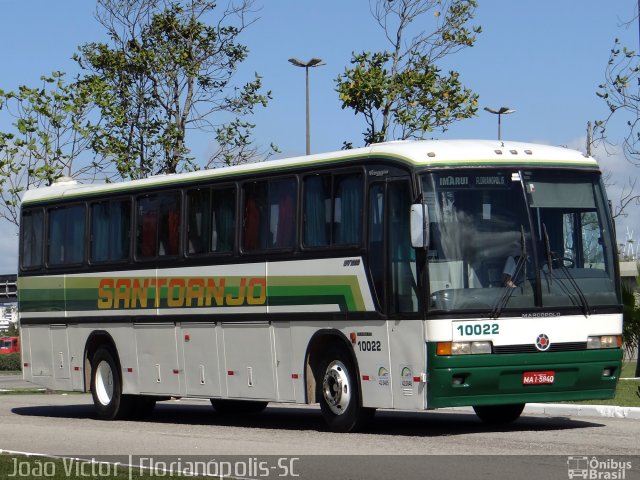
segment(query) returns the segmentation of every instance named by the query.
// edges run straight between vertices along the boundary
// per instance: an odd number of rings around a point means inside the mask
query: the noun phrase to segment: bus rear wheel
[[[122,384],[120,372],[115,355],[111,349],[107,347],[100,347],[93,356],[91,362],[91,389],[94,405],[99,418],[106,420],[122,419],[130,415],[135,405],[135,398],[128,395],[122,394]]]
[[[483,422],[491,424],[505,424],[510,423],[519,418],[526,404],[510,404],[508,405],[476,406],[473,407],[476,414]]]
[[[317,397],[319,398],[322,415],[330,430],[337,432],[349,432],[361,430],[371,419],[375,413],[375,409],[362,407],[360,391],[355,366],[348,353],[342,348],[333,348],[326,353],[319,365],[317,378],[322,381],[317,382]]]

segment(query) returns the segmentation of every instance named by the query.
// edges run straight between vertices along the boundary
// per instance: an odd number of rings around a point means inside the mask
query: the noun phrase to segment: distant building
[[[623,285],[628,287],[631,290],[635,290],[638,286],[637,282],[638,272],[638,265],[636,261],[621,261],[619,264],[621,281]]]
[[[12,324],[15,325],[18,320],[17,297],[17,275],[0,275],[0,331],[7,330]]]

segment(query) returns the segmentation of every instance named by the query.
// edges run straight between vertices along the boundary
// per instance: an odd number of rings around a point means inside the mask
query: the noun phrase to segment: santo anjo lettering
[[[99,309],[121,309],[158,308],[165,305],[163,299],[168,308],[255,305],[264,305],[266,301],[266,278],[256,277],[244,277],[229,279],[225,278],[199,277],[189,278],[104,278],[99,281],[97,305]]]

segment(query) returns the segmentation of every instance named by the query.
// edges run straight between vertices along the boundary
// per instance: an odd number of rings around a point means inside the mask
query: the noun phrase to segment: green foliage
[[[606,128],[611,124],[615,127],[614,132],[618,131],[620,126],[624,124],[623,129],[624,133],[623,150],[627,159],[636,166],[640,166],[640,54],[621,45],[619,39],[615,39],[609,58],[605,72],[605,81],[599,85],[596,93],[606,104],[609,110],[608,116],[604,119],[595,121],[595,130],[599,135],[601,139],[608,140],[612,143],[618,142],[617,138],[608,139],[609,132]],[[612,123],[615,119],[616,123]]]
[[[4,354],[0,355],[0,371],[21,371],[21,358],[20,353],[11,353],[9,354]]]
[[[0,91],[0,109],[4,109],[13,120],[10,131],[0,133],[0,216],[17,225],[21,193],[29,188],[52,184],[55,179],[64,175],[75,177],[94,177],[100,170],[101,166],[93,162],[78,164],[78,157],[88,150],[92,125],[88,118],[91,107],[87,93],[75,82],[67,83],[63,72],[54,72],[49,76],[41,77],[42,85],[35,88],[22,85],[15,91],[8,92]]]
[[[20,330],[18,327],[17,323],[12,322],[4,333],[3,335],[5,336],[12,337],[19,337],[20,335]]]
[[[637,301],[636,296],[634,291],[623,285],[622,291],[623,309],[623,330],[622,334],[623,338],[623,343],[627,350],[632,354],[637,351],[640,343],[640,306]]]
[[[391,137],[400,139],[421,138],[428,132],[438,129],[446,130],[447,126],[456,121],[473,116],[477,110],[477,95],[461,84],[458,73],[454,71],[443,73],[436,62],[464,47],[473,46],[477,34],[481,31],[480,27],[467,28],[465,24],[472,19],[476,4],[475,0],[401,0],[392,2],[377,0],[377,7],[371,10],[384,30],[392,48],[388,51],[353,53],[351,62],[352,66],[336,79],[336,87],[342,106],[364,116],[367,127],[364,136],[365,145],[385,141]],[[411,23],[424,16],[430,11],[435,19],[434,31],[427,33],[423,31],[409,39],[405,38]],[[345,147],[349,147],[351,142],[345,142]]]
[[[171,173],[195,168],[186,143],[187,129],[195,128],[211,131],[222,141],[228,142],[220,148],[226,152],[233,150],[241,156],[252,143],[249,133],[254,125],[242,121],[242,128],[227,127],[223,118],[230,115],[236,117],[250,115],[257,106],[266,106],[271,92],[261,93],[261,77],[256,74],[254,79],[238,87],[233,80],[238,67],[247,57],[248,49],[237,41],[245,26],[243,16],[250,4],[249,0],[223,12],[212,1],[190,0],[182,2],[163,2],[159,0],[138,0],[124,4],[118,0],[100,0],[98,17],[109,32],[111,43],[88,43],[82,46],[75,58],[89,73],[84,80],[86,91],[93,93],[93,100],[100,110],[102,122],[94,137],[93,148],[100,154],[113,160],[121,177],[139,178],[158,173]],[[213,15],[218,17],[211,25],[202,20]]]

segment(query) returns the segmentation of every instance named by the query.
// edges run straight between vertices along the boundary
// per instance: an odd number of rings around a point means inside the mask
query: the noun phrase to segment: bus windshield
[[[606,211],[606,203],[598,175],[560,172],[524,172],[484,169],[480,172],[441,172],[422,175],[423,197],[428,209],[430,238],[428,250],[429,296],[427,303],[431,311],[482,310],[496,317],[505,309],[523,309],[543,307],[567,307],[588,315],[596,306],[612,306],[620,303],[615,280],[613,240]]]

